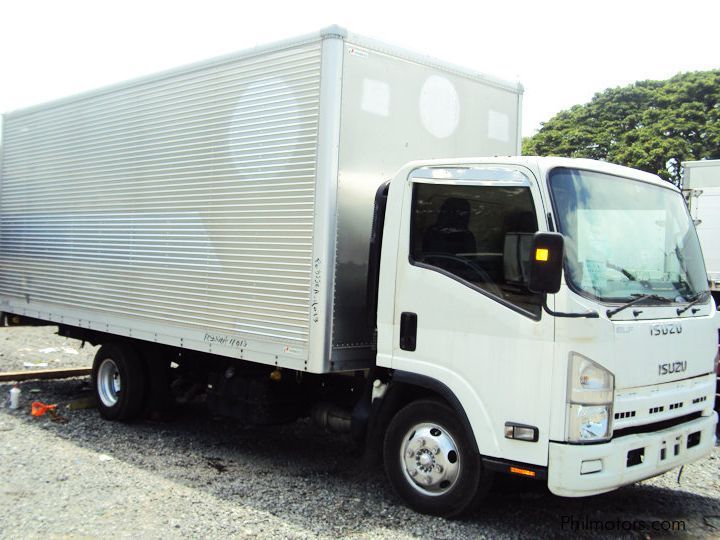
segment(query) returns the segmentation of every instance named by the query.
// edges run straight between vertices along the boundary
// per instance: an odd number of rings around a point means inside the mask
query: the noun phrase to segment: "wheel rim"
[[[116,363],[111,358],[103,360],[99,368],[97,379],[97,388],[99,396],[103,404],[108,407],[114,406],[118,401],[118,397],[121,390],[121,382],[119,370]]]
[[[454,488],[459,477],[461,462],[458,447],[453,437],[443,426],[433,423],[423,423],[414,426],[408,431],[403,439],[400,456],[401,465],[404,475],[410,486],[424,495],[436,496],[445,494]]]

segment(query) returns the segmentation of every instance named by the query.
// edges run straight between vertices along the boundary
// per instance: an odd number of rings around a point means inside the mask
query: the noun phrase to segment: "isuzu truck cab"
[[[526,157],[410,163],[389,184],[379,271],[377,364],[390,370],[391,381],[411,381],[437,392],[445,401],[423,400],[409,403],[394,419],[385,439],[385,463],[395,488],[416,507],[427,512],[451,504],[452,494],[466,485],[482,485],[488,469],[545,479],[553,494],[572,497],[598,494],[659,474],[707,455],[714,447],[717,416],[713,409],[718,318],[708,288],[702,255],[693,224],[679,190],[654,175],[596,161]],[[448,403],[456,415],[449,418]]]

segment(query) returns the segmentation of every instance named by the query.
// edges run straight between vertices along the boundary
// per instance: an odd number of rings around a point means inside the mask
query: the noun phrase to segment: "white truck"
[[[449,517],[466,511],[486,493],[494,473],[507,473],[543,481],[559,496],[581,496],[606,492],[703,457],[713,449],[717,417],[712,408],[717,321],[693,224],[678,189],[652,175],[593,161],[524,157],[461,158],[519,154],[521,87],[383,45],[334,27],[316,34],[5,115],[0,190],[0,306],[5,324],[57,324],[60,334],[101,345],[94,362],[92,380],[100,414],[110,420],[130,420],[167,399],[170,380],[202,383],[210,410],[256,424],[290,421],[306,415],[332,430],[348,430],[364,447],[368,462],[382,457],[391,486],[415,510]]]

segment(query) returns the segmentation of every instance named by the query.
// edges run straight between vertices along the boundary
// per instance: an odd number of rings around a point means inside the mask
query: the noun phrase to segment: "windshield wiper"
[[[606,315],[610,318],[627,308],[646,300],[655,300],[664,303],[668,303],[673,302],[669,299],[655,294],[642,294],[633,300],[622,305],[616,308],[607,310]],[[631,295],[636,297],[636,294]]]
[[[677,309],[677,315],[680,315],[689,309],[694,305],[700,302],[704,302],[707,298],[709,291],[701,291],[686,299],[689,303],[685,306]]]

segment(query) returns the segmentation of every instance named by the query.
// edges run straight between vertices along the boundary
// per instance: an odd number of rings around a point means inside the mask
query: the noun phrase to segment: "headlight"
[[[569,439],[573,442],[593,442],[610,438],[611,434],[610,416],[611,406],[584,405],[572,404],[569,407]]]
[[[603,367],[589,359],[577,353],[571,353],[569,365],[567,387],[567,405],[568,409],[567,426],[567,441],[572,442],[597,442],[611,438],[612,432],[612,409],[614,389],[614,375]]]

